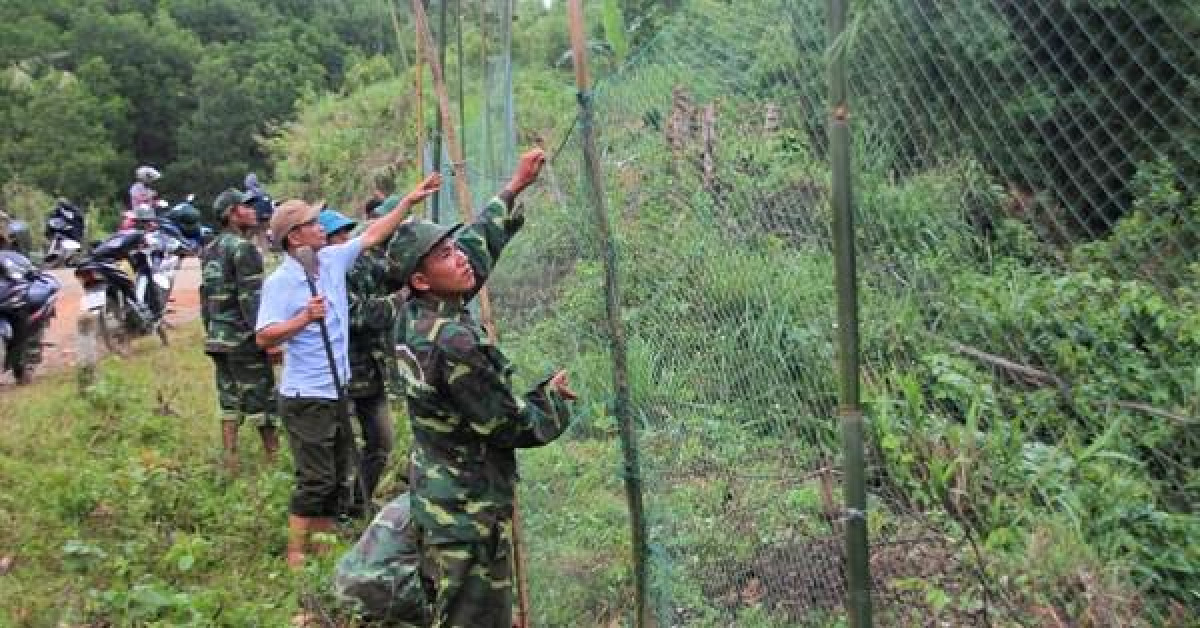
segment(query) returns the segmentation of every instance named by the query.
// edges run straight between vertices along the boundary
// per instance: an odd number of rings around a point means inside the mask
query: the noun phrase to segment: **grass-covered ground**
[[[275,468],[264,465],[255,433],[242,430],[242,472],[234,479],[225,478],[220,466],[219,435],[210,363],[199,349],[200,328],[195,323],[180,330],[167,349],[145,340],[130,358],[102,362],[97,384],[81,394],[72,371],[43,375],[31,387],[7,389],[0,397],[0,557],[12,560],[0,583],[0,627],[63,626],[284,626],[307,607],[322,626],[349,624],[327,595],[333,563],[350,541],[338,538],[338,549],[300,573],[289,573],[283,562],[287,499],[291,486],[290,461],[286,454]],[[523,455],[524,494],[530,565],[535,613],[540,625],[589,625],[617,616],[629,600],[626,572],[628,541],[621,484],[611,464],[616,450],[599,441],[566,442]],[[402,459],[409,439],[403,415],[398,412],[397,452]]]

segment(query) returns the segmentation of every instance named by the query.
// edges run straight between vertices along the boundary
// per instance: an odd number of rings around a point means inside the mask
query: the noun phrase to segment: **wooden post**
[[[422,43],[423,53],[433,76],[433,86],[438,102],[446,148],[451,158],[454,171],[456,197],[461,217],[465,222],[469,222],[473,216],[472,202],[467,180],[467,169],[451,116],[450,107],[441,65],[437,58],[431,52],[434,48],[432,35],[427,22],[427,17],[420,0],[413,0],[413,8],[418,38]],[[491,340],[495,341],[496,335],[488,291],[485,285],[478,293],[480,308],[481,320]]]
[[[415,159],[418,171],[424,171],[424,151],[426,143],[423,115],[424,106],[423,89],[422,45],[419,37],[415,43],[416,60],[414,66],[414,122],[416,129],[416,142]],[[404,42],[395,4],[389,1],[391,19],[399,50],[403,56]],[[403,109],[397,105],[397,114]],[[405,56],[405,64],[407,67],[407,60]],[[429,211],[423,208],[423,212]]]
[[[418,38],[422,43],[423,51],[433,76],[433,86],[438,102],[446,148],[450,156],[455,175],[455,190],[461,216],[466,223],[473,218],[472,203],[468,185],[465,159],[454,127],[441,63],[432,52],[434,45],[426,14],[420,0],[412,0],[414,19]],[[521,628],[529,628],[528,586],[524,581],[524,557],[519,514],[519,505],[514,494],[512,529],[514,572],[517,580],[518,608],[515,625]],[[481,322],[488,334],[489,340],[494,344],[499,337],[494,322],[487,286],[483,286],[478,293]]]
[[[781,111],[778,103],[766,103],[764,119],[764,133],[768,135],[772,135],[776,133],[780,130],[781,122]]]
[[[717,107],[715,102],[703,106],[701,133],[703,151],[702,156],[703,184],[706,190],[713,190],[716,177],[716,158],[715,154],[717,139],[716,123],[717,119]]]
[[[579,123],[582,153],[589,196],[604,264],[605,306],[613,368],[613,383],[614,389],[613,410],[619,426],[624,460],[624,479],[630,516],[634,585],[634,628],[644,628],[649,625],[649,609],[647,597],[647,558],[648,552],[637,427],[632,416],[625,331],[622,321],[617,246],[613,235],[602,186],[603,177],[593,129],[594,110],[588,77],[582,0],[568,0],[568,22],[576,73],[578,100],[580,110]]]
[[[684,150],[690,138],[694,114],[690,95],[683,86],[675,86],[672,91],[671,107],[666,126],[666,137],[668,145],[673,151],[680,151]]]

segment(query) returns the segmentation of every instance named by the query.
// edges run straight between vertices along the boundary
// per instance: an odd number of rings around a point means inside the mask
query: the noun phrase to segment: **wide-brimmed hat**
[[[296,227],[317,219],[323,203],[310,204],[302,200],[294,199],[284,202],[276,207],[270,221],[270,227],[272,238],[280,249],[284,249],[287,235]]]

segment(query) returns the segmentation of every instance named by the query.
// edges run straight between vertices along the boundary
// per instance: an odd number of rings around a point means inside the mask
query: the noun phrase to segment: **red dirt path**
[[[76,349],[75,332],[83,289],[70,268],[51,271],[63,285],[55,315],[46,333],[42,362],[35,372],[35,379],[39,374],[72,366],[75,361]],[[186,258],[177,274],[167,317],[168,322],[178,325],[189,322],[199,316],[199,264],[197,258]],[[0,388],[5,388],[14,384],[10,373],[0,374]]]

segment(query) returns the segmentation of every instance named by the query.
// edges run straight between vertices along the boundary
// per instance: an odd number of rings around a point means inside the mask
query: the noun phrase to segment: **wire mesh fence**
[[[849,63],[860,296],[862,383],[868,435],[867,479],[870,586],[876,625],[1189,625],[1200,606],[1200,520],[1197,516],[1198,261],[1200,158],[1200,5],[1162,0],[1024,2],[875,0],[854,5],[849,31],[836,44]],[[597,238],[578,127],[547,166],[537,212],[491,284],[503,331],[544,352],[522,356],[526,364],[567,366],[588,396],[572,436],[595,457],[575,467],[580,481],[565,495],[528,482],[521,495],[525,509],[561,507],[586,498],[610,531],[590,542],[606,551],[540,542],[561,532],[535,520],[529,529],[533,607],[543,625],[569,625],[538,599],[539,580],[564,576],[539,564],[573,564],[580,585],[628,589],[622,566],[632,553],[622,480],[636,475],[645,493],[650,598],[658,625],[839,625],[847,622],[845,470],[839,422],[827,75],[830,51],[824,2],[772,0],[739,4],[700,0],[686,4],[658,35],[590,94],[612,249]],[[612,338],[605,308],[605,263],[613,264],[626,351],[630,417],[639,431],[638,466],[620,449],[614,417]]]

